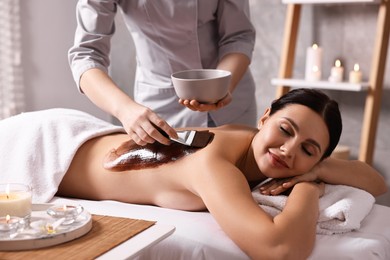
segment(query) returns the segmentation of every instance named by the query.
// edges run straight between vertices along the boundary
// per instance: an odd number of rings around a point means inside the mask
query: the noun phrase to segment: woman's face
[[[324,121],[316,112],[305,106],[297,104],[291,104],[269,116],[269,110],[260,120],[258,126],[260,130],[253,140],[253,144],[254,156],[260,170],[266,177],[273,178],[279,178],[296,176],[306,173],[318,163],[328,146],[329,142],[329,136],[327,127]]]

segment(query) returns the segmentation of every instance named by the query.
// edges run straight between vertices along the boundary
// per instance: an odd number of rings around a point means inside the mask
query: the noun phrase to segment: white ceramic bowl
[[[195,69],[191,70],[187,70],[174,73],[171,76],[172,82],[177,95],[180,99],[196,100],[202,103],[215,103],[224,97],[227,93],[231,78],[231,72],[223,70],[211,69]]]

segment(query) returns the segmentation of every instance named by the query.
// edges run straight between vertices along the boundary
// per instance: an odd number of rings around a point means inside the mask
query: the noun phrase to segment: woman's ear
[[[260,130],[263,125],[268,118],[269,118],[270,112],[270,108],[267,108],[264,113],[262,117],[259,120],[257,126],[258,129]]]

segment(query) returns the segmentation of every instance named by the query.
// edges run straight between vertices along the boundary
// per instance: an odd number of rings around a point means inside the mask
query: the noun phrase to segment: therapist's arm
[[[80,80],[80,87],[85,94],[95,105],[117,118],[122,124],[124,128],[129,135],[137,144],[142,145],[156,141],[167,145],[171,142],[161,134],[153,125],[153,124],[158,126],[170,136],[174,138],[177,137],[176,131],[168,125],[166,121],[161,118],[149,108],[146,107],[139,104],[132,99],[116,85],[106,72],[96,68],[93,68],[83,73]]]
[[[220,61],[217,67],[217,69],[226,70],[231,72],[232,74],[231,82],[229,87],[229,91],[232,93],[235,89],[237,85],[242,78],[246,72],[250,64],[250,60],[249,59],[246,55],[239,53],[231,53],[226,55],[220,60]]]
[[[179,100],[179,102],[192,110],[197,111],[203,111],[201,112],[207,111],[216,110],[223,107],[228,105],[232,100],[232,94],[236,87],[239,82],[242,78],[246,72],[250,63],[250,59],[245,55],[241,53],[231,53],[226,55],[222,58],[217,66],[217,69],[225,70],[230,71],[232,75],[229,90],[226,96],[215,104],[202,104],[195,100]]]

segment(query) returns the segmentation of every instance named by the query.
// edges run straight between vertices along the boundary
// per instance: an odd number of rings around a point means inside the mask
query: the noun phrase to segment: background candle
[[[11,184],[0,184],[0,216],[5,216],[7,215],[21,217],[26,217],[30,216],[31,212],[31,207],[32,203],[31,192],[29,186],[21,184],[9,183]]]
[[[334,65],[331,69],[331,73],[329,79],[330,82],[341,82],[343,81],[343,77],[344,69],[341,65],[341,61],[340,60],[336,60],[335,63],[335,67]]]
[[[354,67],[354,69],[350,72],[349,77],[349,82],[352,83],[360,83],[362,80],[362,72],[361,72],[358,64],[355,64]]]
[[[321,78],[322,62],[322,48],[320,48],[317,44],[313,44],[312,46],[307,49],[306,56],[306,64],[305,75],[305,79],[313,81],[313,77],[314,79],[318,78],[318,74],[319,74]],[[318,69],[314,70],[315,66]]]
[[[306,79],[308,81],[320,81],[321,79],[321,72],[317,66],[313,66],[313,67],[310,74],[309,73]]]

